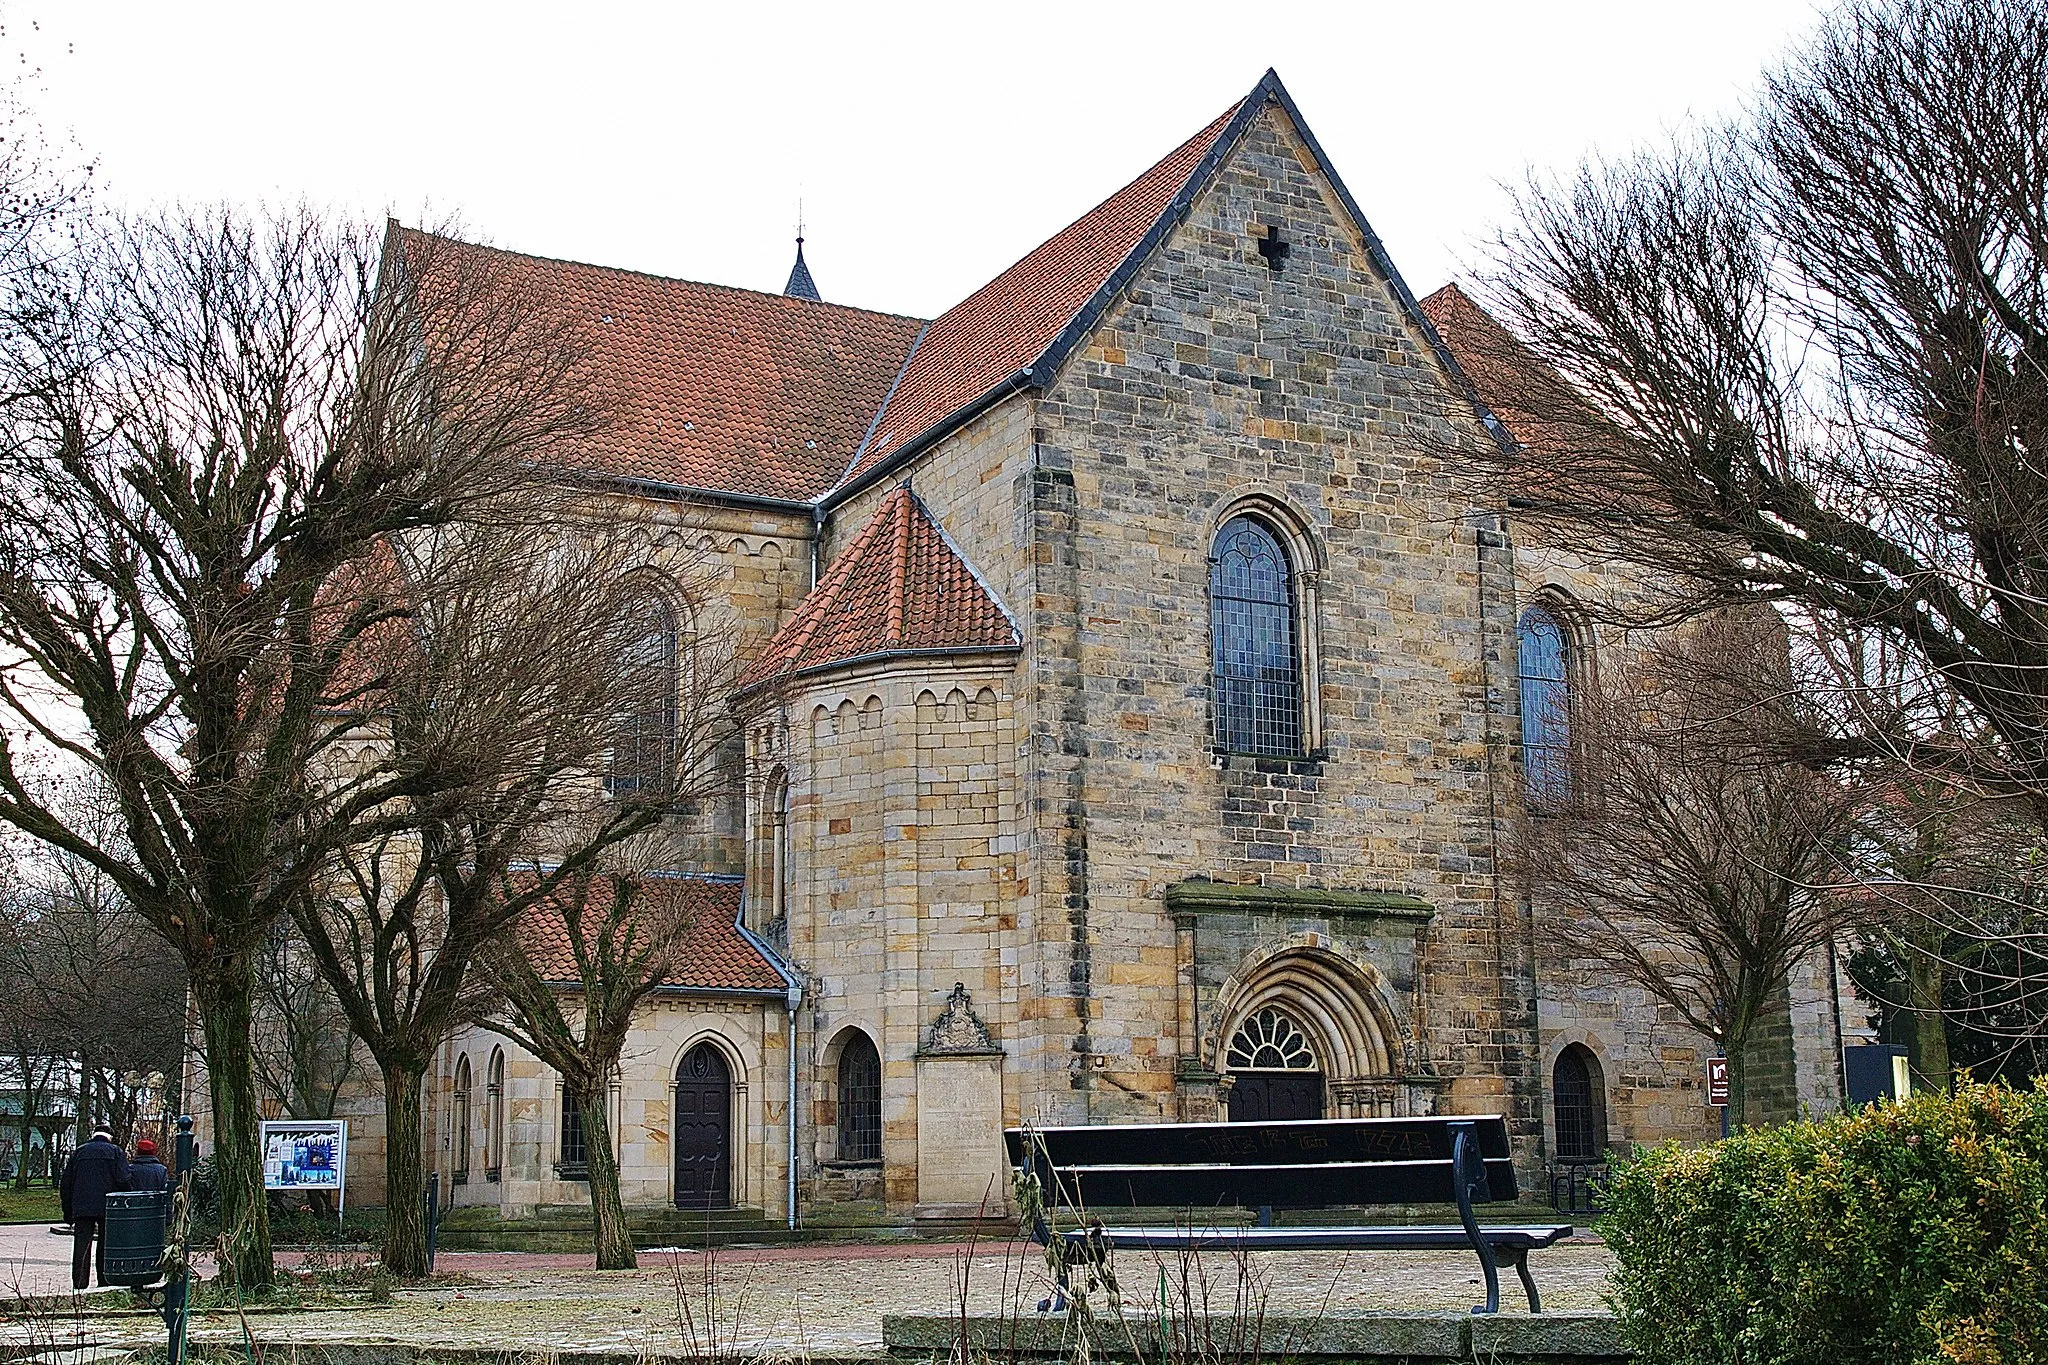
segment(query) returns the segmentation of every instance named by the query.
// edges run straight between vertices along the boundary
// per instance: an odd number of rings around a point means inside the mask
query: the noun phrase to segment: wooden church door
[[[679,1067],[674,1091],[673,1130],[675,1204],[680,1208],[706,1209],[730,1206],[731,1126],[731,1074],[720,1052],[707,1041],[690,1050]]]

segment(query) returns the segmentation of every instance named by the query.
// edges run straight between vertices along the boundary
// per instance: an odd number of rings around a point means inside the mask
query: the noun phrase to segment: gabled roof
[[[741,879],[660,875],[640,878],[636,897],[663,899],[662,910],[688,915],[685,941],[661,984],[674,988],[780,993],[787,983],[758,945],[737,927],[743,894]],[[543,903],[522,914],[514,927],[523,951],[544,981],[580,984],[580,976],[567,924],[557,906]],[[595,877],[589,884],[583,922],[588,933],[604,923],[611,911],[616,889],[609,877]]]
[[[586,454],[590,471],[691,490],[810,503],[827,509],[883,478],[922,448],[1018,388],[1046,385],[1190,207],[1263,108],[1283,109],[1366,245],[1367,254],[1457,386],[1468,387],[1463,372],[1408,289],[1276,74],[1269,70],[1252,92],[1155,165],[931,323],[818,302],[800,251],[785,297],[497,252],[516,268],[538,272],[596,339],[591,361],[598,394],[618,418]],[[1476,400],[1475,413],[1504,445],[1510,438]]]
[[[796,501],[813,501],[838,482],[911,346],[919,320],[782,296],[463,245],[533,285],[529,293],[560,308],[587,339],[588,382],[610,418],[604,430],[570,457],[585,472],[732,494]]]
[[[742,679],[742,687],[756,687],[781,677],[815,672],[871,658],[918,654],[951,654],[1016,650],[1021,639],[1010,617],[986,589],[907,485],[893,489],[795,612],[763,648]]]
[[[945,434],[1013,390],[1047,384],[1160,242],[1179,224],[1261,110],[1270,103],[1282,108],[1361,236],[1373,264],[1388,282],[1400,307],[1423,335],[1454,384],[1472,398],[1475,415],[1503,445],[1510,439],[1472,392],[1454,357],[1420,307],[1275,72],[1269,69],[1251,93],[1150,169],[923,330],[843,482],[825,500],[828,506],[876,479],[920,446]]]
[[[1236,104],[1154,166],[926,326],[846,478],[852,483],[912,441],[1041,363],[1060,336],[1149,237],[1244,105]]]

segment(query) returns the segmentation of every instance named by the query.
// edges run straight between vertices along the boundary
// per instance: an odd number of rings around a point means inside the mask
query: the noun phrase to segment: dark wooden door
[[[722,1055],[710,1043],[701,1043],[685,1055],[678,1072],[674,1096],[673,1144],[675,1160],[675,1203],[680,1208],[722,1208],[730,1205],[731,1076]]]
[[[1321,1073],[1305,1071],[1236,1072],[1228,1099],[1229,1121],[1248,1122],[1323,1118],[1323,1079]]]

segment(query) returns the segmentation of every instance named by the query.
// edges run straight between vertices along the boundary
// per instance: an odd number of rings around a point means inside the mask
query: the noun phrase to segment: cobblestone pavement
[[[857,1354],[880,1350],[883,1314],[958,1312],[963,1279],[970,1312],[1029,1315],[1046,1288],[1043,1262],[1035,1246],[911,1245],[729,1249],[716,1254],[643,1252],[638,1272],[596,1272],[583,1257],[480,1253],[446,1254],[436,1269],[465,1281],[458,1286],[400,1291],[393,1306],[264,1315],[251,1321],[266,1342],[382,1341],[523,1351],[605,1349],[699,1354],[707,1348],[778,1357]],[[1457,1253],[1269,1252],[1250,1257],[1246,1274],[1229,1254],[1207,1252],[1184,1268],[1178,1257],[1125,1251],[1116,1262],[1128,1306],[1147,1311],[1157,1302],[1163,1275],[1170,1304],[1192,1302],[1214,1314],[1232,1316],[1240,1303],[1272,1315],[1348,1314],[1388,1310],[1463,1311],[1479,1298],[1480,1275],[1472,1256]],[[1588,1240],[1561,1244],[1532,1259],[1547,1309],[1598,1309],[1612,1260],[1604,1245]],[[155,1340],[162,1328],[146,1317],[67,1317],[64,1334],[114,1344]],[[239,1342],[239,1327],[231,1317],[193,1323],[196,1341]],[[1502,1290],[1506,1311],[1526,1311],[1511,1271]],[[31,1329],[15,1322],[0,1329],[0,1341]]]

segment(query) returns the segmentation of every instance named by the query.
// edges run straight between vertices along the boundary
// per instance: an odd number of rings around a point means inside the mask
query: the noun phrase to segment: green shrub
[[[1617,1256],[1615,1304],[1640,1365],[1831,1365],[1924,1362],[2012,1365],[2048,1358],[2048,1093],[1974,1084],[1822,1120],[1746,1132],[1702,1148],[1652,1148],[1617,1166],[1599,1227]]]

